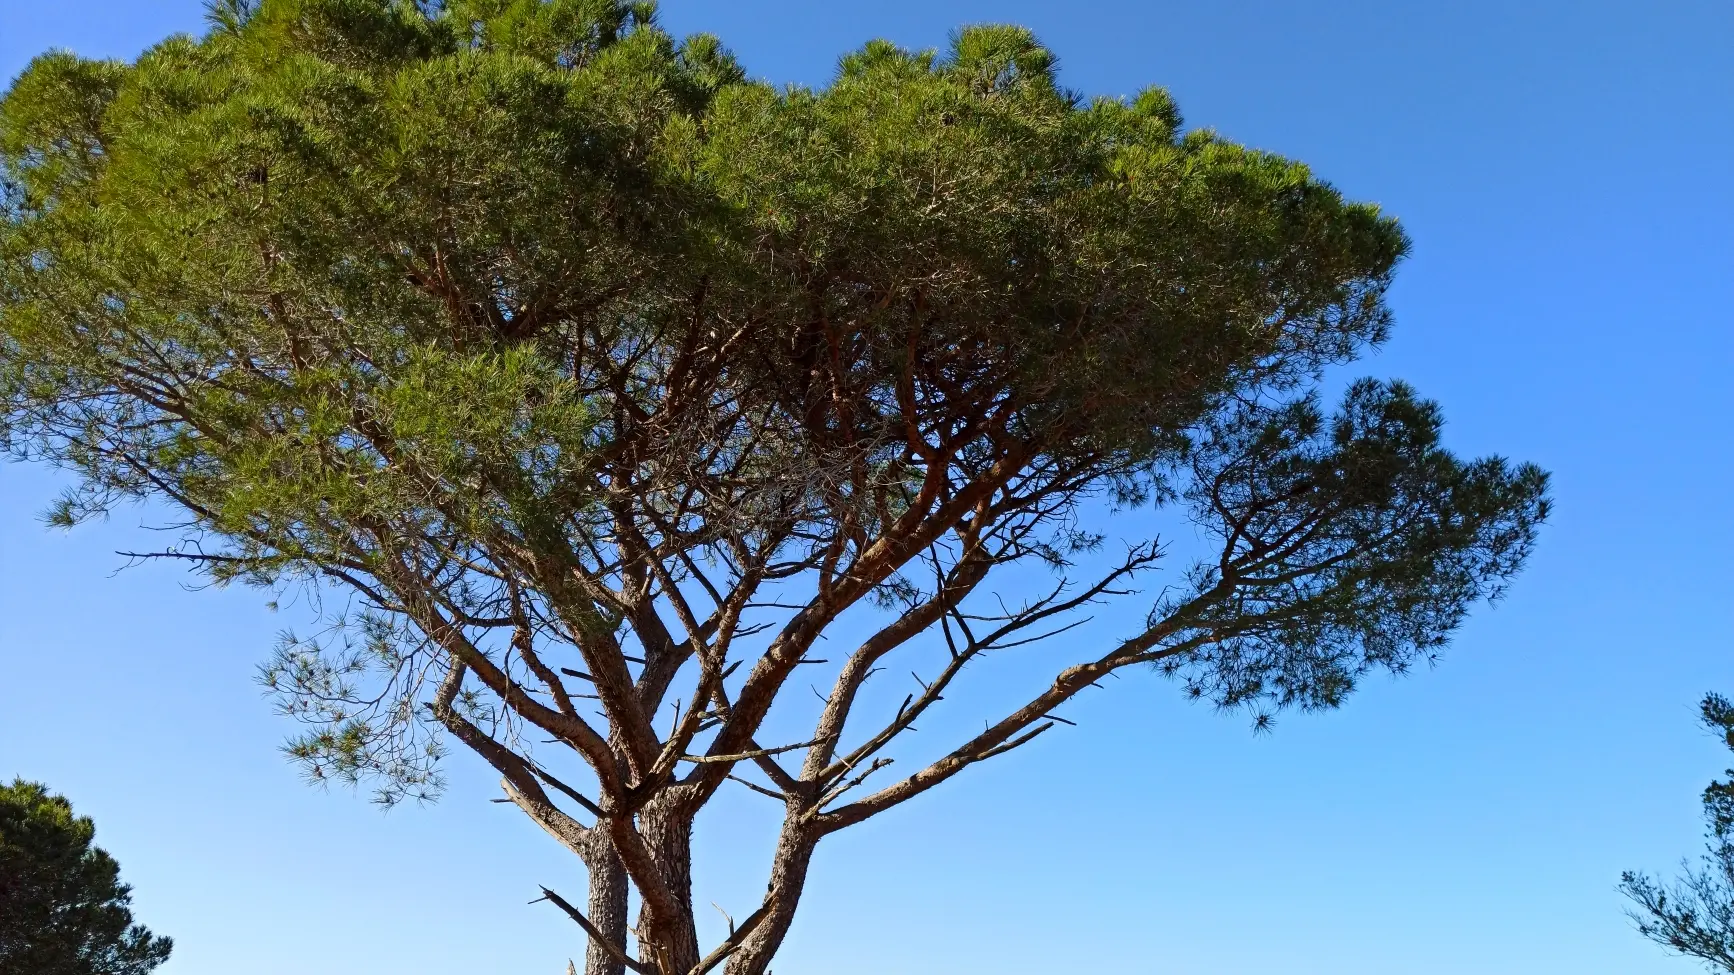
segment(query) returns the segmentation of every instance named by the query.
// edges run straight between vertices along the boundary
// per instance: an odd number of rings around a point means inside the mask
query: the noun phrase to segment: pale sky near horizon
[[[1059,54],[1063,83],[1087,94],[1129,94],[1152,82],[1170,87],[1190,125],[1306,161],[1351,197],[1376,201],[1403,220],[1416,245],[1391,296],[1398,323],[1391,343],[1353,372],[1407,380],[1444,404],[1452,448],[1537,461],[1555,473],[1556,513],[1529,568],[1498,607],[1478,611],[1435,670],[1368,683],[1337,712],[1284,715],[1271,736],[1193,704],[1153,674],[1134,674],[1066,712],[1080,722],[827,844],[777,971],[783,975],[1031,975],[1086,971],[1197,975],[1682,975],[1695,969],[1634,935],[1615,887],[1621,869],[1664,871],[1701,848],[1698,792],[1731,758],[1695,725],[1695,702],[1708,689],[1734,695],[1730,367],[1734,356],[1734,7],[1723,0],[1470,0],[1464,3],[887,0],[873,3],[665,0],[662,20],[675,33],[714,31],[758,78],[823,85],[840,54],[875,36],[927,48],[964,22],[1025,23]],[[526,906],[540,884],[579,890],[581,874],[560,850],[493,797],[491,778],[459,758],[442,802],[383,813],[358,795],[309,788],[275,750],[288,730],[252,683],[254,668],[302,606],[269,612],[257,590],[198,591],[171,565],[118,570],[152,514],[136,510],[63,534],[36,518],[63,482],[42,468],[0,464],[0,777],[40,778],[97,820],[99,841],[118,857],[141,921],[178,942],[164,975],[468,975],[560,973],[583,939],[547,905]],[[169,33],[202,29],[198,0],[0,1],[0,76],[10,79],[44,48],[126,59]],[[736,794],[701,824],[697,898],[745,914],[761,889],[774,826],[761,797]],[[1046,664],[1038,658],[989,676],[951,719],[960,728],[987,714],[969,706],[1027,688]],[[1103,635],[1141,611],[1133,605],[1096,623]]]

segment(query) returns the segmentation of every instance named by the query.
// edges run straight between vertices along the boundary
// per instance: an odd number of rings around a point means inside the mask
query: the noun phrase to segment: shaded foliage
[[[169,958],[173,943],[132,922],[130,887],[119,881],[119,866],[109,854],[93,845],[95,829],[91,818],[75,816],[69,802],[38,784],[18,780],[0,788],[0,972],[33,975],[145,975]]]

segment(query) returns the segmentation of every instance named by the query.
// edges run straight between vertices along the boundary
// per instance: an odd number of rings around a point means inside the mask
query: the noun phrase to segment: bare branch
[[[694,763],[737,763],[741,761],[771,756],[812,746],[819,743],[819,738],[809,741],[771,748],[751,750],[744,752],[730,754],[682,755],[679,760]]]
[[[781,802],[786,802],[789,796],[766,788],[734,774],[730,773],[727,778],[747,787],[751,790]]]
[[[742,943],[767,917],[775,904],[775,898],[769,898],[742,922],[737,930],[730,919],[730,935],[690,970],[689,975],[704,975],[725,960],[739,948]]]
[[[533,904],[546,900],[554,904],[583,929],[592,942],[602,947],[612,958],[632,971],[648,975],[658,975],[656,969],[633,958],[626,952],[624,946],[618,945],[609,939],[574,906],[559,895],[545,886],[540,888],[543,892],[543,897],[531,902]]]

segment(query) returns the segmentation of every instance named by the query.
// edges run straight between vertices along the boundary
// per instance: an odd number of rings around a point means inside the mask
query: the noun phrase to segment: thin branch
[[[587,811],[600,819],[606,815],[599,806],[572,787],[564,783],[534,761],[526,760],[526,764],[536,776],[558,791],[572,799]]]
[[[616,961],[633,971],[648,975],[657,975],[656,970],[649,965],[631,958],[624,948],[610,940],[574,906],[549,888],[542,886],[543,897],[529,903],[534,904],[546,900],[558,907],[583,929],[592,942],[599,945]]]
[[[809,747],[822,742],[823,738],[773,748],[759,749],[738,753],[730,754],[696,756],[691,754],[681,756],[682,761],[694,763],[730,763],[770,756]]]
[[[754,791],[780,802],[787,802],[789,796],[759,785],[739,776],[730,773],[725,777],[745,786]]]
[[[745,919],[737,930],[731,922],[731,934],[691,969],[688,975],[704,975],[729,957],[770,913],[776,902],[776,897],[767,899],[761,906]]]

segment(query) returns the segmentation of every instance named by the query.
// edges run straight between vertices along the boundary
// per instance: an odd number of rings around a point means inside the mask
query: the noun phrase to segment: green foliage
[[[1359,387],[1328,439],[1312,401],[1239,413],[1233,404],[1300,385],[1384,337],[1390,317],[1381,297],[1407,240],[1373,205],[1349,203],[1300,164],[1190,131],[1165,91],[1087,102],[1056,84],[1052,56],[1019,27],[968,28],[941,54],[870,42],[821,91],[750,83],[713,37],[673,42],[645,7],[600,0],[475,0],[431,6],[375,0],[268,0],[218,5],[205,38],[171,37],[129,65],[50,54],[36,60],[0,104],[6,222],[0,230],[0,383],[9,448],[70,467],[82,478],[53,514],[70,525],[129,497],[163,496],[188,511],[216,577],[275,582],[285,571],[341,577],[381,605],[396,605],[389,539],[410,535],[580,551],[595,541],[609,464],[627,425],[668,405],[679,351],[708,343],[713,374],[694,395],[756,427],[731,511],[754,497],[818,524],[836,515],[787,498],[787,474],[862,463],[882,475],[877,518],[901,512],[922,476],[901,426],[980,443],[957,451],[957,476],[970,477],[1008,436],[1026,444],[1024,464],[1066,466],[1071,485],[1108,484],[1124,499],[1167,495],[1170,473],[1216,464],[1251,478],[1213,519],[1305,479],[1343,520],[1305,543],[1356,548],[1303,589],[1262,583],[1243,600],[1304,602],[1174,666],[1221,701],[1334,704],[1359,670],[1436,647],[1470,603],[1520,563],[1544,508],[1540,473],[1491,461],[1464,466],[1437,447],[1437,415],[1401,387]],[[818,378],[849,403],[841,416],[816,416]],[[683,424],[660,443],[665,457],[692,451]],[[449,559],[427,577],[438,589],[462,589]],[[845,332],[818,363],[815,328]],[[1220,581],[1220,566],[1194,578],[1205,591]],[[988,407],[1000,433],[965,414]]]
[[[118,881],[118,864],[106,852],[93,846],[94,825],[88,817],[75,817],[67,800],[34,783],[17,780],[0,788],[0,971],[33,975],[146,975],[169,957],[173,942],[131,922],[130,888]]]
[[[1702,799],[1709,846],[1698,869],[1684,863],[1685,874],[1671,886],[1657,883],[1644,874],[1625,872],[1619,887],[1636,905],[1629,913],[1642,935],[1674,951],[1702,962],[1713,972],[1734,972],[1734,769],[1729,769],[1729,779],[1713,781],[1705,790]],[[1734,752],[1734,705],[1720,695],[1708,694],[1701,703],[1701,723]]]
[[[1162,668],[1185,677],[1188,693],[1228,706],[1250,703],[1313,709],[1338,706],[1362,674],[1376,667],[1401,672],[1420,654],[1431,660],[1475,601],[1494,597],[1529,554],[1538,522],[1547,512],[1544,474],[1496,458],[1464,463],[1440,447],[1441,412],[1404,384],[1363,381],[1352,386],[1341,409],[1327,423],[1314,397],[1270,406],[1255,404],[1218,415],[1191,456],[1195,476],[1188,494],[1198,521],[1226,533],[1223,560],[1193,570],[1193,593],[1229,586],[1235,593],[1199,612],[1192,624],[1215,637],[1195,653],[1169,658]],[[1170,599],[1152,619],[1176,611],[1180,602]]]

